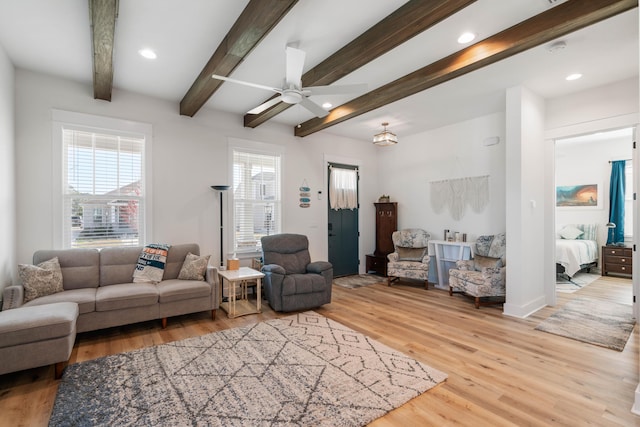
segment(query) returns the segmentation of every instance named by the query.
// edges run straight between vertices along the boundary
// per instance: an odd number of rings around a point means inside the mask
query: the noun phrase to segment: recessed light
[[[326,102],[322,104],[322,107],[326,109],[328,109],[332,107],[332,104],[328,102]]]
[[[155,59],[157,58],[157,54],[152,49],[144,48],[145,49],[140,49],[138,52],[141,56],[147,59]]]
[[[567,81],[571,81],[579,79],[582,77],[582,74],[578,73],[574,73],[567,76],[566,79]]]
[[[476,36],[474,33],[469,32],[465,32],[458,37],[457,42],[461,44],[465,44],[470,42],[474,40]]]

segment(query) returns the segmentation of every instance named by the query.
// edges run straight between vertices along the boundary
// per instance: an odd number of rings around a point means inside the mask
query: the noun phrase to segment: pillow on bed
[[[570,240],[574,240],[580,237],[583,233],[584,232],[572,226],[565,226],[559,233],[562,238],[565,239]]]

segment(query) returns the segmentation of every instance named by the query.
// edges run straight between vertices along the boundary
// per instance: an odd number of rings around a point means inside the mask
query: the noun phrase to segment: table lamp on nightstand
[[[615,243],[614,240],[614,229],[616,228],[616,224],[612,222],[609,222],[605,225],[608,229],[608,233],[607,246],[624,246],[623,242],[619,243]]]

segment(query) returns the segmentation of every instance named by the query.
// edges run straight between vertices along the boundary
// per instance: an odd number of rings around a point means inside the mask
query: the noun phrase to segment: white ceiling
[[[547,99],[638,76],[638,10],[635,9],[564,37],[566,48],[554,53],[541,46],[332,127],[325,132],[367,140],[382,128],[380,122],[390,122],[389,129],[401,137],[503,109],[505,88],[523,84]],[[120,0],[114,55],[114,88],[136,92],[176,102],[176,107],[248,2],[244,0]],[[279,24],[229,77],[280,88],[284,74],[285,45],[294,42],[307,53],[305,71],[313,67],[403,4],[404,0],[300,0]],[[16,67],[32,70],[90,83],[92,76],[91,49],[88,0],[1,0],[0,5],[0,42]],[[549,0],[479,0],[474,4],[335,83],[367,83],[370,91],[460,49],[456,39],[462,31],[473,31],[482,39],[550,8]],[[270,92],[225,82],[205,106],[237,114],[240,123],[245,112],[269,98]],[[300,106],[294,106],[271,120],[292,126],[310,119],[312,115]],[[144,46],[155,50],[159,57],[151,62],[136,53]],[[563,78],[574,71],[584,74],[581,80],[567,82]],[[347,101],[349,96],[327,97],[336,106]]]

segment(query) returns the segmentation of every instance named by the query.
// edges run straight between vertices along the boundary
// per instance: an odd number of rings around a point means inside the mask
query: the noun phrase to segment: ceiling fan
[[[267,101],[248,112],[248,114],[258,114],[264,111],[282,101],[289,104],[299,104],[318,117],[325,117],[330,113],[309,98],[309,96],[318,95],[327,95],[363,92],[367,89],[367,84],[361,84],[330,86],[324,86],[302,87],[301,81],[306,52],[290,46],[286,46],[286,73],[285,84],[283,88],[277,88],[268,86],[234,79],[214,74],[213,73],[212,78],[253,87],[278,93],[280,95]]]

